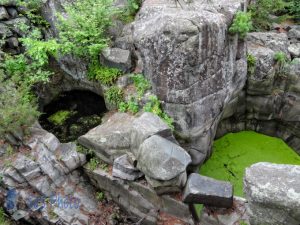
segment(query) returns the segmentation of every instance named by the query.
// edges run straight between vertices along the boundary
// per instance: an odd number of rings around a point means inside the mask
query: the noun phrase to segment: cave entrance
[[[73,91],[64,92],[61,94],[54,100],[43,108],[43,114],[40,116],[39,121],[42,127],[46,130],[52,133],[62,142],[67,142],[74,141],[80,136],[86,133],[92,128],[97,126],[101,123],[102,117],[107,110],[104,99],[100,96],[90,91],[72,90]]]

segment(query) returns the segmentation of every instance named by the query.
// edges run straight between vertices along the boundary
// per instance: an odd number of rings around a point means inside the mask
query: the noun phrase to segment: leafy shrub
[[[24,86],[28,85],[30,86],[36,83],[40,82],[44,82],[44,83],[49,81],[49,78],[52,74],[52,72],[48,71],[45,65],[41,65],[40,62],[38,62],[31,60],[27,57],[25,55],[21,54],[22,55],[12,56],[6,55],[5,59],[1,64],[0,62],[0,66],[5,74],[16,83],[24,83]]]
[[[287,0],[286,8],[289,15],[294,19],[298,20],[299,23],[300,19],[300,1],[298,0]]]
[[[145,112],[149,112],[153,113],[157,115],[173,130],[174,130],[173,119],[170,117],[165,113],[163,111],[161,107],[161,104],[157,96],[152,95],[152,96],[149,97],[149,102],[147,102],[143,109]]]
[[[97,63],[96,64],[92,64],[89,69],[88,76],[90,79],[100,81],[101,84],[108,85],[112,85],[118,77],[122,74],[120,70],[115,68],[110,68],[102,66]]]
[[[285,9],[286,3],[282,0],[258,0],[254,3],[249,5],[249,11],[251,12],[254,30],[258,31],[261,30],[269,30],[273,21],[270,16],[270,14],[275,14]]]
[[[138,95],[139,98],[143,96],[147,89],[148,90],[151,86],[148,80],[146,80],[144,76],[141,74],[135,74],[131,76],[132,81],[133,80],[135,88],[136,88]]]
[[[239,11],[235,16],[233,23],[229,29],[229,32],[233,34],[239,34],[240,38],[245,38],[247,34],[251,29],[252,28],[251,15],[250,13],[247,13]]]
[[[109,39],[106,35],[107,28],[112,24],[112,18],[117,15],[118,11],[113,5],[113,0],[78,0],[73,3],[65,5],[65,10],[68,17],[66,18],[62,15],[57,16],[59,19],[60,41],[66,53],[71,53],[81,57],[89,58],[97,58],[99,54],[104,48],[108,46]]]
[[[247,61],[248,69],[247,67],[248,73],[249,75],[253,74],[255,71],[256,63],[256,59],[253,55],[249,54],[247,54]]]
[[[31,96],[29,88],[26,86],[21,86],[17,87],[11,80],[4,81],[0,73],[0,137],[4,137],[8,133],[14,132],[20,128],[25,128],[30,125],[37,119],[40,114],[37,109],[36,103],[35,99]]]
[[[116,86],[113,86],[109,88],[105,93],[106,100],[110,103],[118,107],[121,102],[123,102],[124,96],[123,90],[120,88]]]

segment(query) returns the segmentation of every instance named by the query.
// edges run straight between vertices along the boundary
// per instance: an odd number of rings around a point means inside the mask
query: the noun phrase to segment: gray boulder
[[[237,36],[228,36],[228,29],[236,12],[241,9],[241,1],[209,1],[195,0],[188,3],[184,2],[160,0],[156,1],[145,0],[133,25],[133,39],[137,54],[140,59],[139,65],[143,65],[142,71],[152,84],[154,93],[164,102],[164,108],[168,114],[174,118],[176,129],[180,135],[187,138],[186,146],[189,151],[193,151],[192,164],[196,166],[202,163],[204,158],[209,155],[217,123],[224,107],[244,86],[246,79],[246,60],[243,41],[239,44]]]
[[[300,57],[300,41],[299,43],[291,44],[288,48],[289,53],[294,57]]]
[[[257,163],[246,169],[244,180],[244,191],[248,202],[247,207],[247,211],[250,217],[251,224],[255,225],[259,225],[263,224],[268,225],[299,225],[300,221],[300,166],[286,165],[282,165],[267,163]]]
[[[129,72],[130,72],[132,66],[131,63],[131,53],[129,50],[125,50],[118,48],[107,48],[102,52],[101,57],[101,63],[106,66],[116,68],[124,72],[124,73]]]
[[[113,161],[118,157],[125,154],[127,150],[130,151],[131,145],[131,138],[132,124],[134,120],[134,117],[128,114],[124,113],[116,113],[108,119],[108,121],[95,128],[91,130],[86,134],[78,138],[79,143],[86,147],[94,150],[97,156],[107,163],[113,164]]]
[[[187,180],[187,174],[185,171],[183,172],[174,178],[170,180],[160,180],[154,179],[150,177],[146,176],[146,179],[148,183],[155,191],[158,195],[173,194],[171,193],[181,192],[183,188],[186,184]]]
[[[189,176],[186,187],[185,187],[183,195],[183,202],[191,204],[203,204],[209,206],[228,208],[232,207],[233,203],[233,186],[228,182],[220,181],[194,173]]]
[[[112,174],[115,178],[116,177],[126,180],[130,180],[132,181],[142,177],[144,174],[130,163],[128,158],[127,154],[124,155],[119,157],[114,160]]]
[[[1,7],[0,5],[0,20],[4,20],[9,19],[9,15],[5,7]]]
[[[13,35],[13,34],[9,28],[4,24],[0,23],[0,38],[7,37],[9,37]]]
[[[183,148],[164,138],[157,135],[153,135],[144,141],[142,145],[140,146],[139,153],[137,157],[138,162],[137,167],[142,171],[149,177],[158,180],[168,181],[174,178],[180,174],[186,171],[187,166],[191,163],[191,158],[187,152]]]
[[[167,125],[167,124],[163,122],[161,118],[156,115],[152,114],[154,113],[145,112],[139,117],[134,120],[132,124],[131,143],[131,148],[133,153],[138,157],[139,153],[139,148],[142,143],[148,138],[154,135],[158,135],[163,137],[172,139],[173,135],[171,130]]]

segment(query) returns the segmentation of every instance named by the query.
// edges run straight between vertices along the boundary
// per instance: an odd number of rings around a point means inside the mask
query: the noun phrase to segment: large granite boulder
[[[209,155],[217,123],[224,107],[244,86],[246,78],[246,53],[243,41],[238,41],[237,36],[228,35],[228,29],[236,12],[241,9],[241,1],[237,0],[206,1],[195,0],[188,3],[165,0],[145,0],[133,26],[133,38],[140,60],[139,65],[143,65],[143,72],[152,83],[154,92],[164,103],[165,110],[175,119],[176,129],[183,138],[190,141],[187,145],[193,160],[193,165],[199,165]]]
[[[298,225],[300,222],[300,166],[286,165],[280,165],[268,163],[257,163],[246,169],[244,181],[244,189],[246,197],[248,201],[247,207],[247,211],[250,217],[251,224],[255,225],[259,225],[263,224],[268,225]]]

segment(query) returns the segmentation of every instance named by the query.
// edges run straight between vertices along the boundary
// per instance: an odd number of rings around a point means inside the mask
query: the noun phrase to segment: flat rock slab
[[[183,200],[185,203],[196,204],[202,204],[210,206],[225,208],[230,208],[233,204],[233,186],[228,182],[220,181],[194,173],[189,176],[184,192],[183,196]]]
[[[248,201],[247,210],[250,216],[250,222],[254,225],[262,224],[269,225],[300,225],[300,166],[274,164],[268,163],[257,163],[246,169],[244,180],[244,189],[246,197]]]

